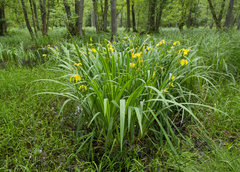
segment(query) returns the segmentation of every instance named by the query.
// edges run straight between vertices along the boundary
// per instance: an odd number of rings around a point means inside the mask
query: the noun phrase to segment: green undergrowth
[[[26,30],[14,30],[0,41],[2,54],[11,52],[14,56],[5,55],[1,62],[0,75],[0,171],[102,171],[238,171],[240,162],[239,151],[239,102],[240,96],[239,87],[239,49],[238,32],[217,32],[213,30],[198,29],[186,30],[182,33],[175,29],[162,29],[161,34],[142,35],[135,33],[126,34],[121,28],[116,43],[109,43],[110,34],[101,33],[96,34],[94,28],[87,28],[83,38],[74,37],[75,44],[67,34],[66,30],[60,29],[50,31],[49,37],[33,42],[30,38],[16,39],[20,35],[28,34]],[[171,48],[175,41],[180,41],[175,46]],[[188,54],[184,54],[185,50],[189,50]]]

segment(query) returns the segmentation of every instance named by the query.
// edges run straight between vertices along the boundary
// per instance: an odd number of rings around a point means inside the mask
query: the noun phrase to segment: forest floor
[[[176,134],[178,143],[173,144],[179,156],[174,154],[170,145],[166,142],[160,147],[145,144],[141,141],[131,147],[131,150],[119,151],[114,150],[111,155],[98,152],[101,146],[95,145],[90,157],[90,150],[87,146],[78,154],[81,145],[76,139],[76,131],[78,131],[78,105],[74,102],[66,105],[62,111],[61,107],[68,98],[51,94],[38,94],[42,92],[51,92],[63,90],[65,86],[55,82],[45,82],[46,79],[62,82],[64,71],[51,69],[57,68],[59,64],[54,57],[54,53],[48,47],[66,47],[74,45],[64,28],[57,28],[49,31],[49,37],[43,37],[31,40],[27,30],[21,29],[11,29],[8,35],[0,38],[0,171],[120,171],[236,171],[240,171],[240,86],[239,82],[240,66],[240,36],[239,31],[219,31],[207,29],[197,29],[185,30],[181,33],[175,28],[162,29],[159,34],[141,35],[134,33],[126,33],[123,28],[119,28],[119,45],[127,37],[131,37],[151,39],[150,45],[162,40],[168,41],[173,40],[179,41],[181,45],[194,49],[194,56],[204,58],[203,64],[212,68],[213,78],[209,88],[195,91],[201,96],[202,100],[207,107],[197,107],[194,112],[201,125],[191,118],[182,119],[180,123],[175,123],[181,134]],[[77,45],[94,43],[97,47],[104,39],[110,40],[110,33],[102,33],[96,34],[94,29],[88,27],[83,38],[74,37]],[[147,143],[148,138],[142,141]]]

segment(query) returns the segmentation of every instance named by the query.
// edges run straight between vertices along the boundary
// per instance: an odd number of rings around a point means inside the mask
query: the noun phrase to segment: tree
[[[47,24],[47,19],[46,4],[46,0],[39,0],[41,14],[42,24],[42,35],[44,36],[48,34],[47,31],[48,33]]]
[[[97,0],[92,0],[93,4],[93,18],[94,24],[96,28],[96,32],[99,32],[99,27],[97,13],[98,9],[97,11]]]
[[[105,5],[103,6],[105,6],[104,10],[103,21],[103,31],[106,32],[107,32],[107,22],[108,8],[108,0],[105,0]]]
[[[111,40],[114,41],[116,39],[117,35],[117,22],[116,18],[117,20],[116,5],[116,0],[111,0],[111,28],[112,36]]]
[[[29,21],[27,12],[24,0],[21,0],[22,7],[23,11],[26,24],[29,32],[33,40],[34,37],[34,34]]]
[[[134,0],[132,2],[132,24],[133,32],[137,32],[136,28],[136,24],[135,13],[135,4]]]
[[[232,13],[234,4],[234,0],[230,0],[230,1],[227,14],[226,17],[225,25],[224,26],[228,28],[231,26],[232,17]]]
[[[221,22],[223,15],[223,13],[225,5],[225,0],[222,0],[221,3],[221,7],[220,12],[218,17],[217,17],[215,10],[213,6],[213,4],[211,0],[208,0],[209,5],[212,15],[214,21],[216,25],[217,29],[221,29]]]
[[[148,28],[149,32],[153,32],[155,28],[155,14],[156,0],[149,0],[149,30]]]
[[[166,4],[167,0],[161,0],[159,4],[158,2],[159,5],[157,7],[157,11],[156,9],[157,14],[156,18],[155,31],[156,33],[159,32],[159,28],[161,23],[162,15],[163,10]]]
[[[5,6],[4,2],[0,2],[0,36],[2,36],[6,34],[7,32],[7,28],[5,14]]]
[[[128,0],[126,1],[127,5],[127,31],[130,31],[130,26],[131,28],[130,24],[131,26],[130,21],[130,0]]]

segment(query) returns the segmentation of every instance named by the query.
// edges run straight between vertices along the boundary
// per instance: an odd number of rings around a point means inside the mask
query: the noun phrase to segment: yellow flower
[[[175,78],[175,76],[172,76],[171,79],[174,80]]]
[[[179,55],[182,51],[182,50],[181,48],[178,53]]]
[[[81,81],[81,77],[78,73],[77,71],[76,74],[71,76],[70,78],[70,82],[73,81],[74,82],[75,81],[76,82]]]
[[[174,87],[173,83],[171,82],[168,84],[172,87]]]
[[[113,41],[113,43],[116,43],[116,41]]]
[[[124,37],[124,39],[128,39],[128,37]]]
[[[145,51],[145,54],[147,54],[147,51]]]
[[[154,79],[155,75],[155,72],[154,70],[152,78],[153,77]]]
[[[97,51],[97,50],[93,48],[92,47],[91,52],[96,53]]]
[[[135,63],[130,63],[130,67],[135,67]]]
[[[166,92],[169,92],[167,87],[166,89],[165,87],[164,92],[168,93]]]
[[[85,85],[80,85],[78,89],[81,90],[85,90],[86,92],[87,88]]]
[[[147,35],[147,37],[150,37],[150,35]]]
[[[177,44],[180,45],[180,42],[178,41],[176,41],[172,44],[176,46]]]
[[[132,58],[140,58],[141,57],[141,53],[135,53],[137,54],[132,53]]]
[[[147,50],[150,50],[150,47],[147,47]]]
[[[175,47],[171,46],[171,50],[172,49]]]
[[[156,44],[157,48],[160,44]]]
[[[91,36],[90,39],[91,43],[93,40]]]
[[[48,54],[43,54],[43,57],[46,57],[47,55]]]
[[[160,45],[165,44],[165,40],[161,40],[160,43]]]
[[[48,45],[49,48],[52,46]]]
[[[173,52],[170,51],[167,51],[169,54]]]
[[[180,64],[183,66],[188,64],[188,61],[184,59],[181,59]]]
[[[110,49],[113,53],[114,49],[112,47],[107,49],[109,50],[107,51],[110,51]]]
[[[78,66],[82,66],[82,63],[75,63],[74,65]]]

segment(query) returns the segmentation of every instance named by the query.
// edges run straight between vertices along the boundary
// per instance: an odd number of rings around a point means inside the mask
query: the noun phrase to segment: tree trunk
[[[50,14],[50,5],[49,1],[51,0],[48,0],[48,7],[47,18],[46,31],[48,33],[49,24]]]
[[[7,32],[6,20],[5,15],[5,6],[2,2],[2,4],[0,4],[0,36],[2,36],[6,34]]]
[[[41,15],[42,23],[42,34],[43,36],[47,35],[47,21],[46,6],[46,0],[39,0],[40,6]]]
[[[70,7],[67,2],[67,0],[63,0],[63,2],[67,16],[67,28],[70,33],[70,34],[75,35],[75,30],[74,25],[71,20],[71,12]]]
[[[193,25],[195,28],[196,24],[197,12],[198,12],[199,0],[198,1],[196,5],[196,8],[194,18],[192,23],[192,27]]]
[[[149,32],[153,32],[155,27],[155,14],[156,0],[149,0]]]
[[[225,25],[224,26],[228,28],[231,26],[232,14],[234,4],[234,0],[230,0],[230,1],[227,14],[226,17]]]
[[[221,29],[221,22],[222,18],[225,5],[225,0],[222,0],[221,8],[218,18],[217,16],[211,0],[208,0],[210,9],[212,14],[213,19],[216,25],[217,29]]]
[[[76,20],[76,24],[77,34],[81,35],[82,37],[83,33],[82,27],[83,25],[83,18],[84,4],[84,0],[75,0],[75,12],[77,16],[78,16]]]
[[[114,41],[115,41],[115,40],[117,36],[117,23],[116,16],[117,18],[116,7],[116,0],[111,0],[111,28],[112,36],[111,40]]]
[[[133,25],[132,23],[133,32],[137,32],[136,27],[135,13],[134,2],[134,0],[133,0],[132,9],[132,21]]]
[[[127,31],[130,31],[131,24],[130,23],[130,0],[125,1],[127,2]]]
[[[35,0],[32,0],[33,5],[34,13],[36,24],[37,30],[40,30],[39,21],[38,20],[38,16],[36,4]]]
[[[205,24],[205,29],[207,27],[208,19],[208,7],[207,5],[206,13]]]
[[[93,2],[93,10],[94,8],[93,13],[94,21],[96,29],[96,32],[99,32],[99,28],[97,14],[97,0],[92,0]]]
[[[25,0],[21,0],[21,2],[23,10],[25,21],[30,34],[33,40],[34,37],[34,34],[32,28],[31,28],[27,13],[26,8],[24,1]]]
[[[159,32],[159,28],[161,23],[162,14],[166,0],[163,0],[161,4],[160,3],[160,7],[157,12],[156,23],[155,28],[155,32],[158,33]]]
[[[32,0],[29,0],[31,12],[32,12],[32,19],[34,30],[34,31],[37,38],[37,30],[35,22],[35,20],[34,15],[35,17],[34,13]]]
[[[189,12],[187,24],[187,28],[190,28],[192,24],[192,5],[193,1],[191,1],[190,9]]]
[[[103,31],[106,32],[107,32],[107,21],[108,7],[108,0],[105,0],[105,5],[104,12],[103,23],[104,21],[103,27]]]

